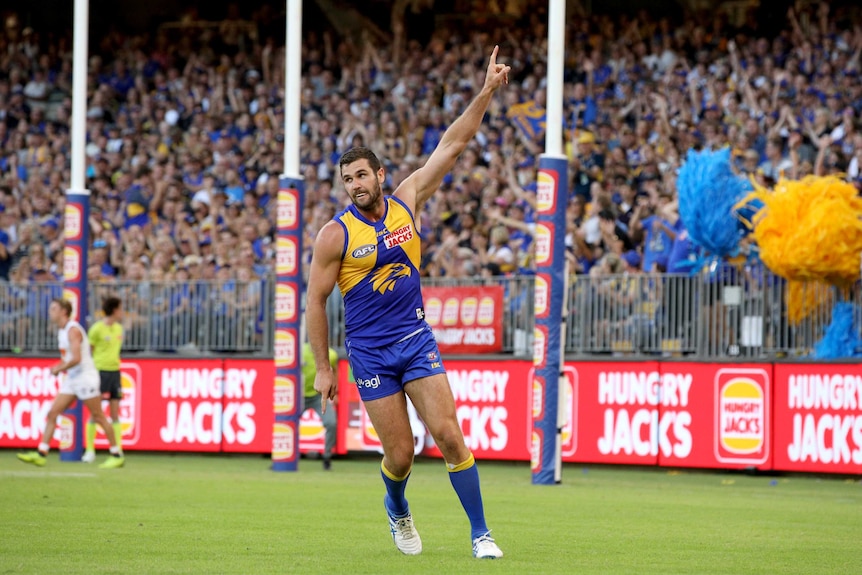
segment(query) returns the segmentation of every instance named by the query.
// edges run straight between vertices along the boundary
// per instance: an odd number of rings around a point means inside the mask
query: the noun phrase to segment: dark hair
[[[71,302],[60,297],[52,299],[52,303],[57,303],[60,308],[66,312],[67,316],[71,317],[73,309]]]
[[[616,215],[612,209],[601,209],[598,215],[599,219],[607,221],[616,221]]]
[[[367,148],[363,147],[356,147],[349,150],[342,155],[339,161],[339,169],[341,174],[343,166],[348,165],[361,159],[366,159],[368,162],[372,170],[376,173],[382,166],[380,161],[374,153],[374,152]]]
[[[119,308],[122,304],[121,299],[117,297],[113,296],[109,296],[103,300],[102,309],[106,317],[111,316],[117,308]]]

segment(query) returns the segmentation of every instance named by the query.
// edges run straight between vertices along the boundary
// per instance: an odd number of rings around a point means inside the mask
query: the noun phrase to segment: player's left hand
[[[508,74],[512,67],[502,64],[498,64],[496,60],[499,49],[499,45],[496,45],[491,55],[486,75],[485,83],[485,87],[493,91],[495,90],[504,84],[508,84]]]

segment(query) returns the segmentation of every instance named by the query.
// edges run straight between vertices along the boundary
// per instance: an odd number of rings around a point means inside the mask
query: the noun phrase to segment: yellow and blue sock
[[[387,492],[384,502],[388,512],[395,517],[401,517],[406,516],[409,512],[409,506],[404,494],[410,471],[402,477],[398,477],[388,470],[385,465],[381,461],[381,473]]]
[[[478,470],[472,453],[467,460],[457,465],[447,464],[450,481],[458,496],[470,522],[471,528],[471,537],[474,539],[488,532],[485,519]]]

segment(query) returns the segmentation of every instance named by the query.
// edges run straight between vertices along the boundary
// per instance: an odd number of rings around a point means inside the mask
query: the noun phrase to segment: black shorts
[[[100,371],[100,389],[103,399],[122,399],[123,395],[122,393],[121,376],[120,371]]]

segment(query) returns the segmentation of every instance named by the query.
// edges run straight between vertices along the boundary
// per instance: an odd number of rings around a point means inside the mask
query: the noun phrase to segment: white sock
[[[119,447],[115,446],[111,446],[109,449],[109,452],[113,455],[118,455],[120,454],[120,450]]]
[[[42,442],[41,441],[37,448],[39,452],[47,454],[49,452],[50,448],[49,444]]]

